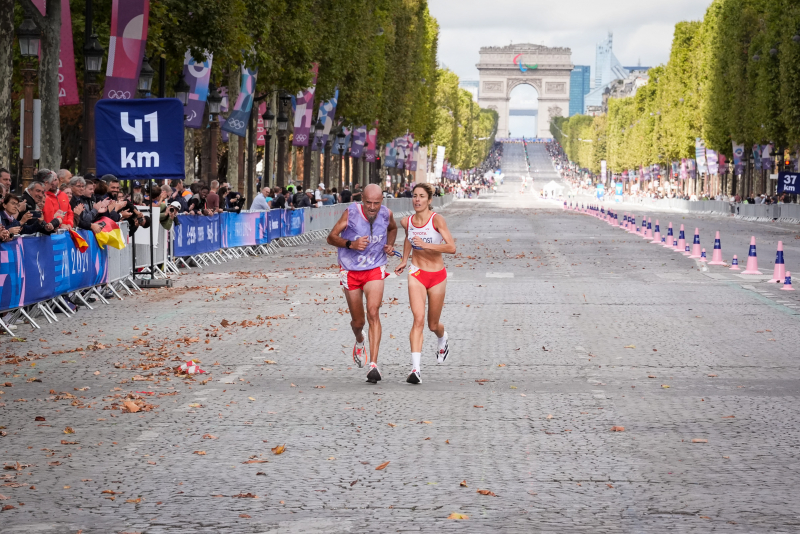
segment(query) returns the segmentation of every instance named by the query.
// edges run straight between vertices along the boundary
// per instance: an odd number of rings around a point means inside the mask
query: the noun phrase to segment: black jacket
[[[47,231],[45,227],[46,223],[39,219],[30,219],[26,224],[22,225],[23,229],[20,233],[26,235],[37,233],[50,234],[54,233],[56,229],[60,226],[60,221],[55,217],[51,222],[54,231]],[[28,191],[25,191],[22,196],[24,203],[20,205],[20,210],[18,214],[18,218],[22,217],[26,211],[40,211],[37,206],[35,201]]]

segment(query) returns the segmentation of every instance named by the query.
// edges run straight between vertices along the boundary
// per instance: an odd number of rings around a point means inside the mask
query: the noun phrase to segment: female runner
[[[412,198],[415,215],[403,219],[401,223],[406,232],[402,260],[395,271],[397,275],[401,274],[406,266],[412,249],[414,249],[413,263],[409,269],[408,284],[409,298],[414,320],[410,335],[412,369],[406,380],[412,384],[421,384],[420,367],[426,300],[426,296],[428,303],[428,327],[438,336],[438,346],[436,356],[439,363],[444,363],[449,353],[448,338],[444,325],[439,322],[444,302],[447,276],[442,257],[443,253],[452,254],[456,253],[456,246],[443,217],[431,210],[433,189],[429,184],[421,183],[413,187]]]

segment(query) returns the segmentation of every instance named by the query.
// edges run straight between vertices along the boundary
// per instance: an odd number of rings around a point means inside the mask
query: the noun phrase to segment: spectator
[[[20,215],[24,212],[30,212],[32,216],[27,223],[23,223],[23,229],[22,234],[30,234],[37,233],[51,234],[57,229],[60,224],[60,220],[56,219],[46,222],[42,213],[45,202],[45,187],[43,183],[38,181],[32,181],[28,186],[22,198],[23,202],[20,206]],[[17,218],[21,221],[21,216]]]
[[[333,205],[335,202],[335,198],[332,194],[330,188],[323,193],[322,198],[322,205],[326,206],[329,205]]]
[[[344,185],[344,187],[342,190],[340,195],[342,204],[343,203],[350,203],[352,200],[352,194],[347,185]]]
[[[62,225],[72,227],[72,210],[68,207],[70,217],[67,219],[67,212],[61,209],[58,194],[59,180],[57,174],[47,169],[42,169],[37,173],[37,177],[41,177],[45,186],[45,201],[42,211],[45,220],[57,220],[58,224],[52,225],[56,228]]]
[[[313,196],[313,192],[310,188],[305,192],[300,192],[295,195],[294,204],[295,209],[311,207],[312,203]]]
[[[273,200],[269,196],[269,191],[270,191],[268,187],[264,187],[256,196],[251,205],[250,210],[253,211],[268,211],[270,208],[270,201]]]
[[[10,172],[4,168],[0,168],[0,183],[4,186],[6,193],[10,193],[12,188]]]
[[[335,187],[331,189],[331,194],[333,198],[333,203],[336,204],[340,202],[341,202],[340,198],[338,194],[337,187],[336,189]]]
[[[284,195],[280,187],[275,187],[273,191],[273,200],[271,204],[272,209],[285,209],[286,205],[286,200]]]
[[[352,199],[353,202],[361,202],[362,200],[362,196],[361,185],[359,184],[355,184]]]
[[[180,180],[173,180],[172,185],[172,193],[170,196],[170,202],[178,202],[181,207],[179,212],[186,212],[188,209],[188,202],[184,195],[184,192],[190,195],[189,192],[184,190],[184,183]]]
[[[106,198],[108,191],[108,185],[103,179],[99,179],[94,182],[95,186],[93,191],[94,195],[94,201],[97,202]],[[110,174],[105,176],[111,176]]]
[[[219,183],[217,180],[213,180],[210,185],[209,191],[206,197],[206,209],[210,211],[212,214],[219,211],[220,205],[220,200],[219,196],[217,192],[219,188]]]
[[[228,192],[225,198],[225,207],[224,211],[239,213],[244,206],[245,200],[238,192],[232,191],[228,191]]]
[[[72,193],[70,204],[74,219],[75,227],[87,230],[91,230],[96,233],[102,230],[95,222],[100,216],[97,211],[93,209],[93,200],[86,192],[87,187],[85,179],[79,176],[76,176],[70,179],[70,186]]]
[[[16,195],[9,193],[3,198],[3,209],[0,213],[0,220],[2,223],[2,228],[8,233],[8,240],[22,233],[23,229],[22,225],[27,223],[32,217],[31,212],[26,212],[18,221],[17,217],[19,214],[19,207],[22,200]]]
[[[201,185],[199,182],[195,182],[191,184],[189,188],[191,195],[187,201],[187,211],[191,214],[198,214],[202,211],[204,203],[200,197],[200,189]]]
[[[314,193],[314,204],[317,208],[323,206],[322,197],[325,191],[324,183],[319,183],[317,188]]]

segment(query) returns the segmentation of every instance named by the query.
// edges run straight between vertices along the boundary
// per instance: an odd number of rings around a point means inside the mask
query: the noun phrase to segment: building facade
[[[586,96],[591,90],[591,70],[590,66],[576,65],[571,73],[570,84],[570,92],[569,115],[570,117],[574,115],[583,113],[585,109],[584,101]]]

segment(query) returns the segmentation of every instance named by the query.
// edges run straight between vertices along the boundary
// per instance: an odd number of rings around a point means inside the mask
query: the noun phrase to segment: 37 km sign
[[[778,178],[777,193],[800,194],[800,173],[796,172],[780,172]]]

